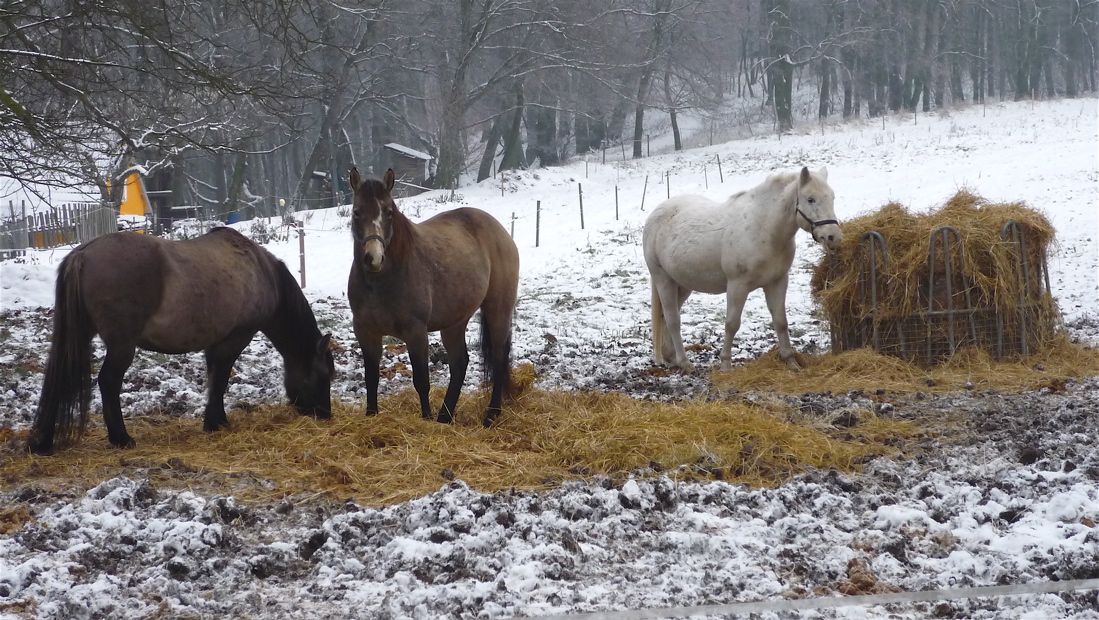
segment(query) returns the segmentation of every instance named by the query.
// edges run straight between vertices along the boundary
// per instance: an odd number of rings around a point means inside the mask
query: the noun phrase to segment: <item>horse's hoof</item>
[[[126,437],[125,439],[118,442],[113,441],[109,441],[111,447],[115,449],[132,449],[136,448],[136,442],[130,437]]]
[[[378,415],[378,410],[376,409],[370,410],[372,409],[367,409],[365,412],[365,416],[368,417],[372,417]]]
[[[51,456],[55,454],[56,450],[51,441],[51,442],[44,442],[28,441],[26,447],[28,452],[40,456]]]
[[[452,424],[454,419],[450,416],[445,416],[441,413],[436,419],[437,423],[448,424]]]
[[[204,432],[216,432],[229,427],[228,420],[223,422],[211,423],[204,423],[203,428]]]
[[[495,422],[499,416],[501,412],[500,408],[488,409],[482,421],[483,428],[490,428]]]
[[[686,362],[675,364],[680,368],[683,373],[688,374],[695,372],[695,367],[691,362],[685,361]]]
[[[790,370],[797,371],[801,371],[802,369],[801,365],[796,360],[795,356],[792,355],[784,361],[786,365]]]

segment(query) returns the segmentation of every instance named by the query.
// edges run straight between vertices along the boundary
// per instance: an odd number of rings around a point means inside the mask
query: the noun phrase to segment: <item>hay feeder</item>
[[[813,292],[831,324],[831,346],[834,353],[867,347],[926,368],[945,362],[962,349],[981,349],[996,359],[1023,358],[1038,352],[1053,340],[1061,317],[1050,292],[1046,255],[1054,231],[1043,216],[1020,203],[993,205],[963,190],[936,212],[916,217],[894,203],[844,226],[852,241],[819,265],[813,279]]]

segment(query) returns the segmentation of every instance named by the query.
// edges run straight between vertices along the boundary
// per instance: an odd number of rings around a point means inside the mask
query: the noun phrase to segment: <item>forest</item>
[[[1096,90],[1099,2],[1092,0],[151,0],[5,0],[0,12],[0,175],[28,186],[98,186],[103,202],[119,202],[124,175],[138,169],[161,207],[192,205],[206,218],[249,217],[347,203],[346,173],[352,166],[379,175],[403,152],[426,156],[422,172],[406,174],[404,188],[455,188],[507,170],[557,164],[575,156],[612,148],[624,158],[646,156],[646,127],[658,119],[671,131],[676,149],[684,148],[680,120],[689,116],[719,131],[738,123],[755,123],[755,131],[789,132],[806,125],[1002,100],[1072,97]],[[753,111],[750,119],[725,114],[733,102]]]

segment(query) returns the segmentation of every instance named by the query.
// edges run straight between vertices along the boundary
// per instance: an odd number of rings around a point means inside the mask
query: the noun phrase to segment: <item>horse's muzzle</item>
[[[385,247],[384,242],[380,237],[372,236],[365,241],[362,245],[363,257],[363,265],[368,272],[376,273],[381,271],[385,256]]]
[[[815,240],[831,250],[839,249],[842,244],[844,236],[840,227],[835,223],[813,228],[812,234]]]

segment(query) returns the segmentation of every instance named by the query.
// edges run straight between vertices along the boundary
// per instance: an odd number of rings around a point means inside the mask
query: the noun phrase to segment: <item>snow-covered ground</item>
[[[145,481],[114,478],[73,497],[4,482],[0,495],[6,506],[28,510],[34,521],[0,538],[0,615],[47,618],[96,617],[496,617],[699,604],[833,594],[863,571],[902,591],[1099,577],[1099,379],[1092,377],[1059,394],[992,395],[968,393],[904,402],[897,412],[911,417],[947,410],[971,422],[972,434],[930,441],[920,462],[872,461],[860,475],[813,472],[771,491],[713,482],[676,484],[660,476],[572,483],[548,492],[486,495],[455,481],[429,497],[378,510],[354,505],[242,506],[233,499],[153,488]],[[414,221],[460,205],[486,209],[513,231],[523,262],[514,349],[516,361],[534,363],[545,389],[618,389],[642,397],[681,398],[704,393],[715,354],[694,352],[703,372],[655,378],[649,372],[649,285],[639,242],[644,217],[669,194],[700,193],[719,200],[761,182],[772,171],[827,166],[841,222],[895,200],[917,211],[933,208],[964,187],[993,201],[1024,201],[1045,213],[1057,230],[1058,246],[1050,258],[1051,285],[1072,336],[1099,344],[1099,105],[1092,99],[1015,103],[809,129],[798,135],[764,136],[636,161],[579,160],[566,167],[523,171],[448,193],[434,192],[399,202]],[[48,348],[55,267],[67,250],[59,248],[0,263],[0,424],[16,430],[27,428],[40,391],[40,373]],[[321,322],[348,351],[339,355],[334,397],[357,402],[363,393],[345,291],[351,255],[347,208],[304,213],[307,293]],[[870,617],[1099,618],[1099,604],[1094,592],[807,612],[801,617]],[[123,409],[198,416],[204,403],[202,355],[178,356],[172,369],[140,352],[125,389]],[[827,347],[828,337],[809,296],[809,270],[821,251],[801,232],[787,302],[794,345],[811,353]],[[276,402],[281,398],[280,361],[260,336],[242,356],[227,401]],[[725,299],[696,294],[685,305],[684,338],[687,343],[720,346]],[[774,342],[761,292],[750,295],[733,358],[758,357]],[[298,240],[292,233],[266,246],[297,272]],[[404,388],[411,382],[400,374],[383,382],[383,391]],[[447,378],[442,365],[432,371],[436,385]]]

